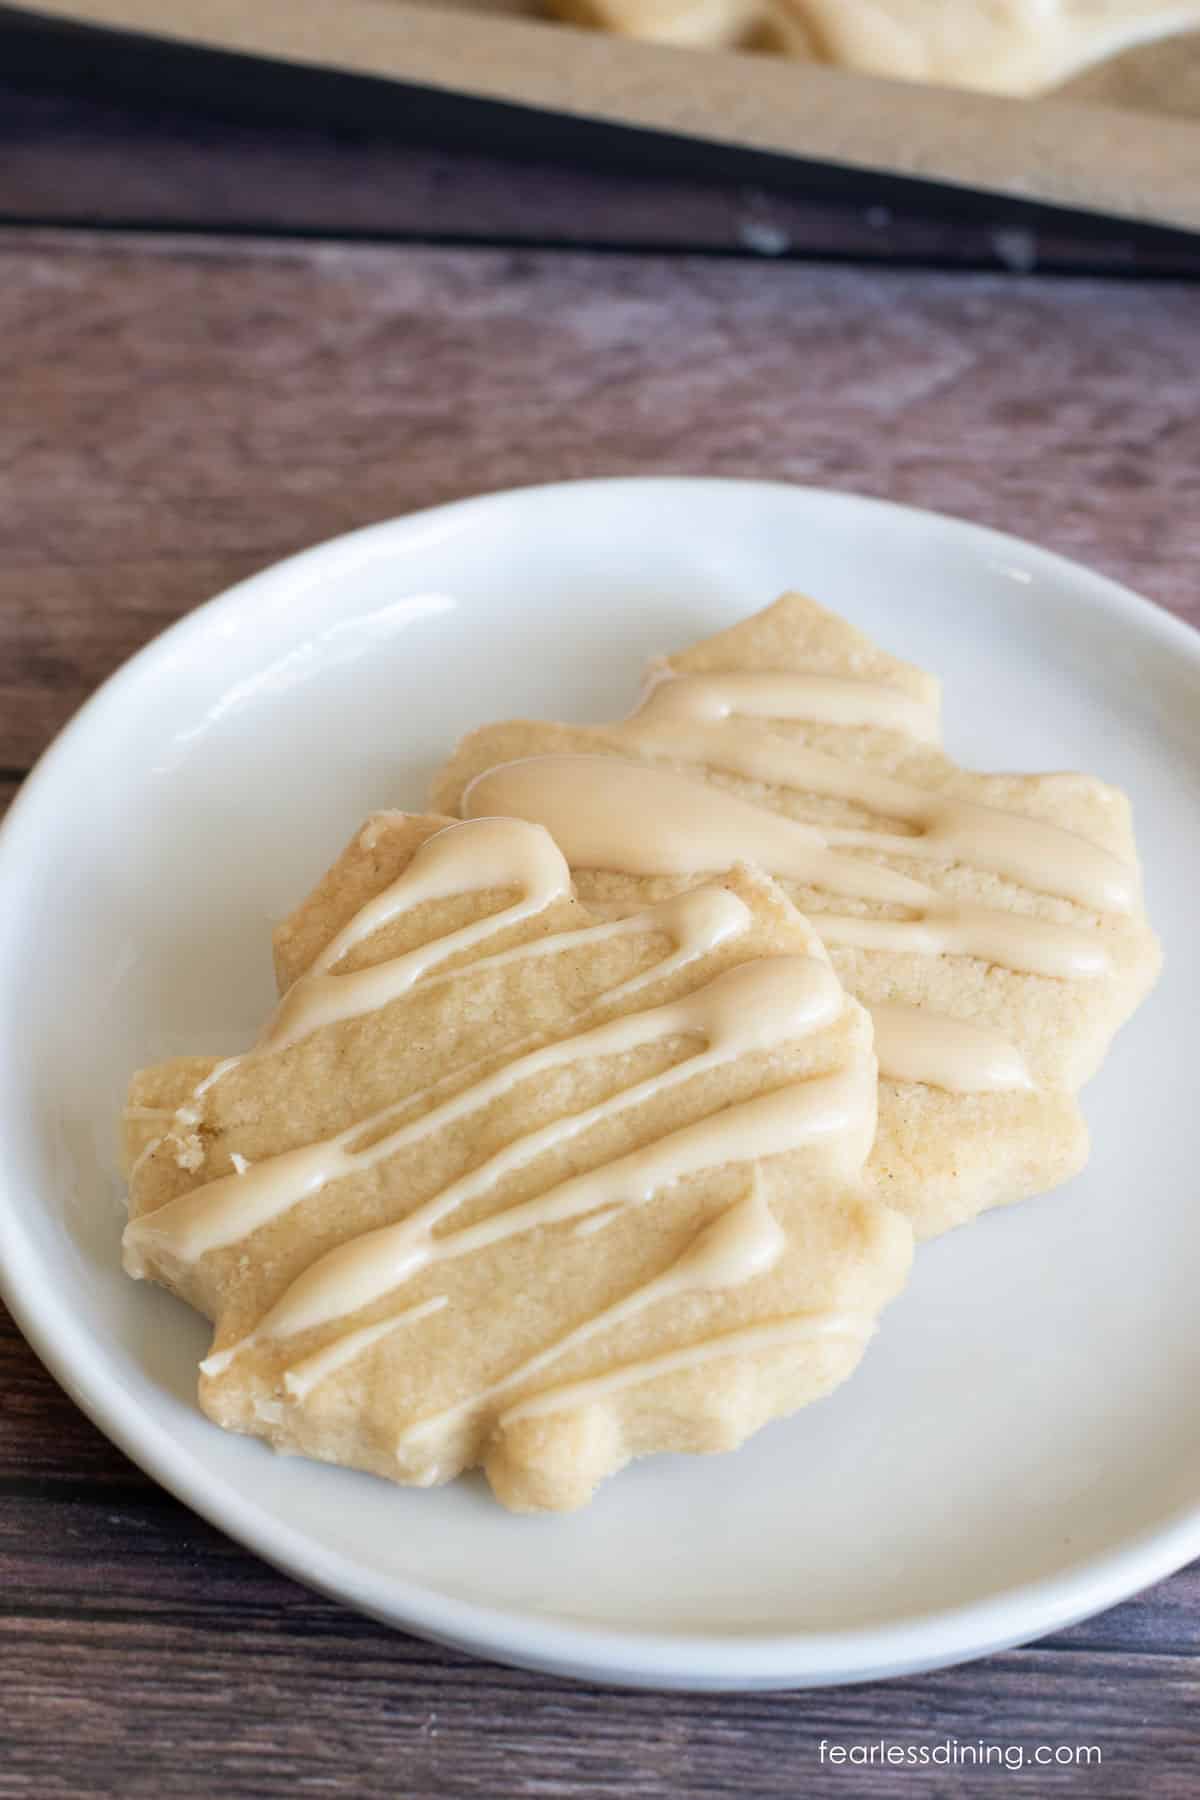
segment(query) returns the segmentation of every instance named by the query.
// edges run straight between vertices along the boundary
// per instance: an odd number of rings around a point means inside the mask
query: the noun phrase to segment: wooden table
[[[1185,284],[855,267],[843,261],[748,259],[518,247],[443,248],[279,236],[308,207],[345,145],[275,146],[275,236],[244,235],[235,164],[206,126],[106,115],[43,99],[13,109],[0,193],[0,301],[0,780],[7,798],[50,736],[106,673],[173,618],[248,572],[307,543],[365,522],[482,489],[568,476],[667,471],[780,477],[889,496],[999,525],[1086,560],[1196,621],[1200,546],[1200,291]],[[638,1796],[959,1795],[975,1790],[970,1772],[820,1767],[818,1742],[1096,1744],[1103,1765],[999,1774],[1006,1795],[1184,1796],[1200,1792],[1200,1565],[1101,1617],[1029,1648],[941,1674],[844,1690],[742,1698],[622,1695],[488,1667],[369,1624],[275,1574],[160,1493],[73,1410],[7,1321],[0,1329],[0,1796],[404,1796]],[[158,167],[154,230],[46,229],[35,221],[71,216],[70,184],[108,141],[78,219],[128,222]],[[616,204],[615,178],[541,172],[550,211],[586,223],[589,178]],[[193,188],[189,225],[220,219],[228,234],[169,235],[163,213],[179,207],[183,169]],[[493,167],[459,204],[477,222],[519,173]],[[244,150],[253,209],[270,205],[262,133]],[[390,148],[394,177],[420,189],[438,155]],[[195,155],[187,134],[210,135],[211,162]]]

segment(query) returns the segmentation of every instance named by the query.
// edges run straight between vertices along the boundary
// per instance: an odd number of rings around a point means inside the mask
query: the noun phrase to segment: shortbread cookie
[[[751,44],[761,29],[765,0],[551,0],[550,9],[565,22],[608,31],[616,35],[690,48],[731,49]]]
[[[823,937],[844,985],[876,1013],[881,1076],[880,1134],[870,1167],[882,1190],[925,1237],[998,1202],[1041,1191],[1076,1171],[1086,1155],[1085,1130],[1072,1094],[1097,1066],[1114,1032],[1154,981],[1159,949],[1144,919],[1128,804],[1119,792],[1086,775],[986,776],[959,769],[939,750],[938,685],[808,599],[789,594],[764,612],[656,667],[638,711],[618,724],[587,728],[523,721],[486,727],[465,739],[435,787],[435,805],[447,812],[506,812],[545,823],[566,853],[584,901],[616,909],[660,899],[740,857],[772,871]]]
[[[1053,88],[1095,63],[1136,45],[1200,24],[1198,0],[973,0],[770,0],[773,13],[801,32],[799,55],[809,54],[813,45],[822,59],[865,74],[1027,97]]]
[[[1141,44],[1200,26],[1200,0],[548,0],[549,10],[561,18],[634,38],[704,48],[757,47],[881,77],[1019,96],[1032,96],[1060,85],[1099,62]]]
[[[201,1405],[216,1422],[291,1450],[425,1486],[482,1462],[498,1498],[515,1509],[564,1509],[586,1502],[600,1478],[649,1451],[731,1449],[765,1421],[830,1392],[857,1364],[879,1311],[906,1275],[912,1232],[861,1180],[875,1125],[876,1074],[869,1016],[843,993],[818,938],[770,878],[743,868],[619,920],[595,920],[574,898],[565,860],[541,827],[503,818],[465,823],[377,814],[275,940],[284,998],[255,1050],[222,1062],[174,1061],[134,1077],[125,1121],[131,1185],[126,1267],[161,1282],[217,1322],[212,1351],[202,1366]]]

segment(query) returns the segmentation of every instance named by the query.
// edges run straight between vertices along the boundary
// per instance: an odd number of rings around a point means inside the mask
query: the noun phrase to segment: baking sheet
[[[35,17],[95,26],[312,68],[329,69],[576,118],[641,128],[681,138],[861,171],[891,174],[1148,223],[1200,231],[1200,33],[1145,46],[1090,71],[1053,96],[1030,102],[885,81],[776,57],[729,52],[700,52],[616,39],[527,16],[526,0],[253,0],[44,0],[21,10]]]

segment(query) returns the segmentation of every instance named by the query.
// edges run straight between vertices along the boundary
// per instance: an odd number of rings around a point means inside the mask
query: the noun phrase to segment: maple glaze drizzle
[[[691,1291],[707,1291],[740,1286],[770,1271],[783,1256],[787,1240],[756,1179],[748,1195],[710,1221],[666,1269],[619,1301],[601,1310],[528,1358],[498,1380],[446,1408],[408,1424],[400,1436],[396,1456],[403,1465],[406,1450],[452,1430],[456,1425],[512,1389],[536,1376],[574,1350],[659,1303]]]
[[[595,1124],[753,1048],[770,1047],[833,1021],[844,1001],[831,969],[811,957],[742,964],[684,999],[615,1020],[529,1053],[413,1121],[387,1132],[389,1109],[324,1141],[238,1168],[129,1224],[126,1253],[136,1266],[148,1250],[185,1263],[245,1238],[326,1184],[369,1167],[558,1064],[626,1051],[676,1035],[700,1037],[703,1047],[659,1075],[513,1143],[399,1222],[362,1235],[319,1259],[290,1286],[247,1338],[206,1360],[205,1372],[216,1376],[250,1343],[289,1337],[351,1317],[403,1286],[418,1270],[537,1227],[571,1220],[602,1224],[691,1173],[756,1156],[778,1154],[836,1132],[858,1138],[864,1155],[874,1123],[874,1084],[858,1072],[794,1083],[710,1116],[464,1229],[437,1231],[452,1213],[530,1161]],[[498,818],[473,789],[472,818],[425,841],[401,876],[349,921],[284,997],[252,1054],[278,1052],[320,1028],[390,1004],[449,961],[569,894],[572,833],[502,801]],[[829,846],[897,848],[927,841],[929,854],[951,856],[980,824],[935,796],[877,789],[860,804],[918,826],[921,837],[895,839],[802,826],[664,771],[598,759],[562,758],[537,761],[635,772],[640,786],[650,777],[652,858],[687,861],[683,837],[695,837],[695,794],[726,807],[699,847],[730,849],[702,867],[645,872],[706,873],[747,858],[851,896],[903,905],[974,943],[998,927],[942,904],[925,885],[832,851]],[[732,716],[788,717],[796,677],[679,678],[656,685],[629,726],[633,747],[725,767],[707,736]],[[645,1288],[575,1329],[465,1407],[481,1404],[638,1308],[690,1285],[729,1285],[767,1267],[764,1245],[782,1246],[782,1233],[754,1198],[711,1224],[675,1264]],[[710,884],[631,917],[554,935],[473,961],[462,972],[637,931],[664,930],[675,945],[669,957],[604,997],[616,1001],[746,928],[749,910],[729,891]],[[885,1069],[896,1077],[979,1088],[1020,1085],[1021,1070],[998,1042],[979,1044],[964,1075],[962,1033],[956,1023],[894,1009],[880,1027]],[[503,910],[417,949],[364,969],[339,973],[337,966],[358,945],[414,906],[459,894],[512,887],[519,897]],[[593,1394],[740,1347],[832,1330],[869,1332],[866,1322],[824,1316],[757,1327],[521,1401],[500,1422],[566,1404],[561,1394],[586,1389]],[[901,692],[831,677],[805,677],[807,718],[885,726],[929,739],[937,732],[930,710]],[[317,1385],[408,1322],[415,1323],[446,1303],[441,1296],[335,1337],[286,1371],[285,1390],[301,1404]],[[584,836],[616,830],[611,793],[575,819]],[[838,764],[807,751],[803,785],[829,793]],[[1042,960],[1062,962],[1076,933],[1054,926],[1039,933]],[[242,1059],[229,1057],[200,1084],[195,1099]],[[1017,857],[992,826],[989,855]],[[775,749],[752,745],[755,779],[770,779],[760,758]],[[683,801],[682,786],[691,791],[673,818],[657,801]],[[910,922],[851,919],[853,928]],[[541,823],[569,841],[556,848]],[[199,1114],[185,1107],[175,1117],[190,1124]],[[405,1437],[432,1429],[426,1420],[410,1427]]]
[[[813,913],[810,922],[825,942],[922,954],[969,954],[1017,971],[1066,979],[1100,975],[1110,967],[1106,949],[1094,930],[948,899],[907,875],[833,851],[823,828],[796,821],[662,766],[634,763],[610,756],[560,754],[525,759],[490,769],[470,784],[462,802],[467,815],[498,810],[546,825],[573,868],[644,876],[701,877],[740,861],[755,862],[775,876],[848,898],[902,907],[917,916],[897,919],[828,912]]]
[[[631,1014],[524,1055],[412,1121],[386,1131],[394,1106],[356,1121],[332,1137],[272,1156],[195,1188],[130,1222],[123,1239],[130,1258],[142,1258],[150,1248],[184,1264],[243,1239],[331,1181],[369,1168],[438,1130],[497,1100],[521,1082],[585,1057],[617,1053],[679,1033],[727,1028],[728,1045],[716,1060],[741,1053],[778,1021],[781,1007],[813,1005],[824,1023],[837,1016],[844,1000],[830,967],[809,958],[771,958],[742,964],[688,998],[650,1011]],[[721,889],[693,893],[683,910],[673,901],[661,910],[668,925],[691,925],[694,935],[648,975],[620,985],[608,998],[622,997],[684,956],[695,955],[745,926],[751,915],[735,894]],[[775,1004],[738,1023],[727,1018],[729,992],[747,996],[753,987]],[[601,933],[659,926],[658,910],[596,928]],[[790,962],[805,973],[772,992],[771,972]],[[366,1148],[354,1148],[362,1139],[371,1139]]]
[[[936,719],[930,710],[895,688],[861,681],[794,673],[752,672],[669,677],[656,682],[633,717],[607,728],[607,734],[643,752],[724,770],[749,780],[841,799],[881,817],[897,820],[913,828],[912,835],[822,826],[818,835],[829,846],[884,851],[913,858],[966,863],[1032,889],[1074,901],[1094,911],[1129,912],[1136,901],[1136,874],[1112,855],[1076,833],[1035,818],[908,783],[812,749],[757,722],[817,721],[898,731],[936,742]]]
[[[544,831],[518,832],[510,819],[485,818],[473,821],[476,829],[464,835],[462,825],[451,825],[424,840],[400,876],[353,915],[282,998],[257,1047],[279,1051],[320,1027],[378,1009],[406,992],[440,964],[545,910],[553,901],[571,896],[570,874],[562,854]],[[336,973],[337,965],[356,947],[402,915],[425,903],[516,886],[519,898],[508,907],[396,957],[349,973]]]
[[[284,1388],[290,1398],[302,1401],[321,1383],[389,1336],[402,1325],[415,1323],[443,1309],[447,1303],[445,1296],[436,1296],[383,1320],[338,1337],[330,1344],[293,1364],[284,1375]]]
[[[955,1093],[982,1093],[1033,1089],[1035,1084],[1021,1050],[995,1029],[914,1007],[892,1003],[874,1003],[868,1006],[874,1023],[875,1045],[881,1079],[918,1083]]]
[[[627,1387],[641,1385],[659,1376],[688,1372],[694,1368],[738,1354],[753,1355],[824,1337],[857,1337],[865,1341],[875,1330],[871,1320],[848,1313],[828,1312],[794,1317],[741,1328],[680,1349],[666,1351],[596,1375],[546,1389],[519,1401],[501,1415],[497,1425],[502,1432],[523,1419],[584,1407]]]
[[[655,906],[591,926],[555,933],[488,955],[439,976],[436,971],[442,961],[528,918],[571,890],[565,863],[543,829],[524,822],[488,818],[457,823],[425,841],[401,876],[357,914],[286,993],[253,1050],[222,1059],[194,1089],[189,1102],[169,1113],[175,1130],[189,1130],[202,1116],[195,1102],[253,1054],[281,1052],[323,1026],[360,1016],[389,1004],[423,980],[426,990],[443,982],[606,941],[661,932],[676,943],[672,955],[600,997],[610,1005],[671,974],[749,928],[751,912],[735,894],[715,883],[683,892]],[[469,878],[478,828],[488,831],[480,839],[479,892],[488,890],[490,873],[498,873],[497,888],[522,884],[518,903],[416,950],[348,974],[337,973],[336,964],[356,946],[406,910],[437,896],[432,890],[449,879],[440,897],[470,892]],[[505,865],[490,862],[497,854],[497,829],[511,827],[510,844],[519,853]],[[152,1155],[163,1140],[160,1136],[145,1145],[137,1163]],[[451,837],[450,855],[440,840]],[[464,823],[473,829],[460,837]]]
[[[603,1123],[755,1050],[775,1048],[825,1027],[838,1018],[845,1000],[830,967],[812,958],[779,956],[738,965],[679,1001],[625,1016],[532,1053],[396,1132],[354,1151],[351,1139],[365,1135],[361,1123],[338,1137],[257,1163],[243,1176],[207,1184],[139,1220],[138,1246],[186,1263],[222,1244],[237,1243],[330,1181],[363,1171],[526,1081],[579,1061],[626,1054],[640,1046],[696,1036],[703,1046],[680,1062],[581,1111],[525,1134],[426,1201],[402,1221],[362,1234],[321,1257],[296,1279],[243,1342],[208,1359],[205,1371],[216,1374],[249,1342],[289,1337],[358,1312],[396,1290],[426,1267],[482,1249],[524,1231],[574,1220],[603,1208],[645,1203],[660,1188],[702,1170],[797,1148],[831,1134],[850,1133],[865,1156],[874,1126],[874,1077],[871,1068],[795,1083],[729,1107],[457,1231],[438,1231],[448,1218],[533,1162]]]

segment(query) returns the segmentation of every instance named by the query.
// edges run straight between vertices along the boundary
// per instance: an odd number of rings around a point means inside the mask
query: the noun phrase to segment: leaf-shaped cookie
[[[482,1461],[498,1497],[516,1509],[565,1508],[586,1502],[601,1477],[647,1451],[729,1449],[766,1420],[826,1393],[856,1366],[880,1308],[904,1280],[912,1235],[905,1221],[866,1193],[860,1177],[875,1127],[875,1070],[870,1019],[841,989],[818,939],[771,879],[743,868],[619,920],[595,919],[575,900],[564,858],[540,826],[499,818],[466,823],[387,814],[375,816],[276,938],[277,966],[286,991],[257,1048],[219,1063],[184,1059],[135,1076],[127,1116],[131,1220],[125,1236],[129,1271],[157,1279],[216,1321],[214,1347],[202,1366],[201,1403],[215,1421],[286,1448],[426,1486]]]
[[[1082,1165],[1087,1139],[1073,1095],[1157,975],[1160,951],[1144,917],[1128,804],[1118,791],[1086,775],[982,775],[958,768],[939,748],[938,685],[805,597],[788,594],[765,611],[655,667],[638,711],[618,724],[585,728],[517,720],[469,735],[435,785],[435,804],[447,812],[507,812],[546,824],[567,856],[584,900],[618,910],[675,893],[738,858],[761,865],[779,879],[822,936],[845,986],[875,1011],[882,1074],[878,1136],[870,1167],[880,1189],[926,1237],[998,1203],[1049,1188]]]

